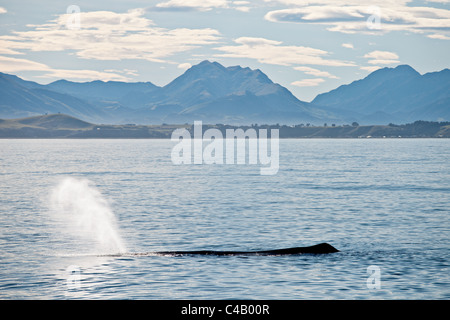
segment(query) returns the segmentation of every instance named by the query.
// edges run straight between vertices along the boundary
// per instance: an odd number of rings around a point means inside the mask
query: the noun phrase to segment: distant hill
[[[108,115],[100,109],[74,96],[69,95],[49,90],[45,86],[29,81],[25,81],[15,76],[0,73],[0,118],[14,118],[31,116],[40,114],[61,112],[85,119],[90,119],[94,121],[99,121]]]
[[[0,138],[74,138],[81,139],[92,138],[103,139],[126,138],[153,139],[151,138],[166,139],[171,138],[172,132],[178,128],[185,128],[193,133],[193,125],[135,125],[131,124],[119,125],[104,125],[88,123],[67,115],[59,114],[54,114],[16,119],[0,119]],[[397,125],[375,125],[361,126],[357,124],[337,126],[325,126],[297,125],[293,126],[281,125],[267,125],[235,126],[219,124],[213,125],[204,124],[203,129],[215,128],[222,132],[223,137],[227,137],[227,130],[240,128],[244,130],[253,129],[257,132],[261,129],[267,129],[270,135],[271,129],[278,129],[280,138],[431,138],[450,138],[450,122],[437,122],[417,121],[411,124]]]
[[[67,129],[74,130],[91,128],[95,125],[67,115],[61,114],[52,114],[50,115],[38,116],[19,119],[14,119],[9,122],[14,123],[18,126],[21,125],[23,126],[40,128],[45,129],[50,129],[54,130]]]
[[[450,120],[450,69],[445,69],[439,72],[434,72],[421,75],[409,65],[401,65],[394,68],[384,68],[373,72],[365,78],[337,88],[329,92],[318,95],[311,103],[315,105],[354,112],[358,114],[358,119],[363,123],[370,123],[409,122],[419,120],[439,121]]]
[[[113,81],[72,82],[65,80],[59,80],[46,85],[23,80],[16,76],[0,73],[0,118],[17,118],[48,114],[63,113],[91,123],[119,124],[132,123],[136,124],[189,123],[201,119],[204,123],[217,124],[248,125],[256,123],[263,124],[283,124],[292,125],[309,123],[319,125],[324,123],[347,124],[356,121],[362,124],[380,124],[413,122],[417,120],[442,121],[450,120],[450,70],[446,69],[421,75],[411,67],[405,65],[377,70],[365,78],[337,88],[327,93],[320,94],[310,103],[299,100],[286,88],[271,81],[269,77],[261,71],[239,66],[225,67],[218,63],[205,60],[189,69],[165,86],[160,87],[148,82],[138,82],[132,83]]]
[[[181,126],[171,125],[158,126],[126,124],[124,125],[105,125],[89,123],[65,114],[53,114],[15,119],[0,119],[0,138],[170,138],[172,131]]]
[[[36,116],[16,119],[0,119],[0,137],[5,138],[40,138],[65,137],[78,131],[82,131],[91,129],[95,126],[92,124],[64,114],[53,114],[49,115]]]

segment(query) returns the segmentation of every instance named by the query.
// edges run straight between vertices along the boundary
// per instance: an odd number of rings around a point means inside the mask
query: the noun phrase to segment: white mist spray
[[[96,187],[95,189],[90,180],[70,177],[63,180],[52,190],[51,197],[51,204],[52,210],[56,216],[70,232],[83,242],[88,248],[79,248],[83,251],[87,249],[97,254],[113,254],[126,252],[125,246],[118,229],[116,218],[108,202],[102,195]]]

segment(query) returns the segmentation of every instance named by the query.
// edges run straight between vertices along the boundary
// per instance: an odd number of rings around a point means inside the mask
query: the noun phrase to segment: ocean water
[[[276,175],[262,176],[259,165],[193,165],[174,165],[171,160],[172,140],[0,140],[0,299],[450,299],[450,139],[301,139],[296,140],[280,140],[279,171]],[[131,254],[173,250],[264,250],[317,244],[326,241],[341,251],[324,255],[266,256],[164,256]],[[117,251],[125,254],[109,255]]]

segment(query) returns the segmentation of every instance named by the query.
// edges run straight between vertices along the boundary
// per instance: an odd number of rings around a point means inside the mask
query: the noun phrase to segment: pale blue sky
[[[164,85],[183,73],[188,67],[206,59],[218,62],[226,66],[238,65],[261,69],[274,81],[288,88],[301,100],[310,101],[318,94],[364,77],[378,68],[409,64],[422,74],[450,67],[450,0],[423,1],[395,0],[350,1],[332,0],[305,0],[243,1],[213,0],[101,1],[52,1],[0,0],[0,71],[17,75],[25,79],[46,83],[63,78],[74,81],[109,80],[132,81],[149,81],[157,85]],[[67,11],[70,5],[75,5],[74,10]]]

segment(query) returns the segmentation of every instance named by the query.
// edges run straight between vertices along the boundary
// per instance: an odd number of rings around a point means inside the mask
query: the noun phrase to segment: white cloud
[[[51,69],[44,75],[40,77],[45,78],[54,78],[65,79],[75,81],[90,81],[94,80],[111,81],[130,81],[131,78],[115,73],[98,71],[94,70],[81,70],[59,69]]]
[[[328,52],[326,51],[309,47],[288,45],[282,45],[282,41],[276,41],[263,38],[242,37],[234,40],[236,45],[222,46],[214,49],[224,52],[221,54],[217,54],[218,57],[239,58],[245,58],[254,59],[261,63],[286,66],[299,65],[312,65],[335,66],[354,66],[353,62],[329,59],[327,58]]]
[[[7,73],[14,73],[24,71],[40,71],[44,74],[38,77],[42,78],[62,78],[70,80],[78,80],[82,81],[99,80],[108,81],[112,80],[123,81],[129,81],[131,79],[117,73],[104,71],[86,70],[55,69],[54,69],[45,64],[25,59],[21,59],[10,57],[0,56],[0,71]]]
[[[201,11],[208,11],[219,8],[232,9],[244,12],[248,12],[251,9],[249,1],[239,1],[217,0],[170,0],[163,2],[159,3],[154,7],[158,10],[177,11],[188,11],[192,10]]]
[[[16,50],[12,50],[12,49],[8,47],[10,43],[9,41],[0,40],[0,54],[15,55],[22,54],[22,53]]]
[[[321,5],[337,5],[341,6],[348,5],[368,5],[366,6],[372,5],[387,6],[395,4],[399,5],[400,4],[404,5],[413,0],[263,0],[266,2],[277,2],[285,5],[294,6],[298,6]],[[444,1],[450,1],[448,0],[441,0]]]
[[[279,0],[277,1],[289,6],[296,6],[292,8],[271,11],[266,14],[265,19],[274,22],[312,23],[325,25],[329,31],[348,33],[365,33],[369,34],[378,33],[385,33],[393,31],[402,31],[426,34],[430,33],[444,35],[448,36],[450,27],[450,10],[428,6],[408,6],[409,0],[399,1],[390,0],[366,1],[346,1],[340,0],[336,1],[326,0],[307,1],[285,0]],[[373,24],[374,21],[379,23]]]
[[[343,43],[342,46],[343,47],[345,48],[354,49],[354,48],[353,44],[349,43]]]
[[[234,8],[238,11],[245,12],[249,12],[251,9],[251,7],[245,6],[238,6]]]
[[[443,34],[431,34],[426,37],[428,37],[434,39],[446,40],[450,40],[450,36],[447,36]]]
[[[373,72],[381,68],[380,66],[361,66],[360,69],[363,70],[370,72]]]
[[[170,1],[161,2],[157,4],[154,8],[157,10],[178,11],[189,11],[193,10],[198,11],[210,11],[214,9],[232,9],[244,12],[250,11],[250,1],[241,1],[219,0],[168,0]]]
[[[329,72],[323,71],[309,67],[301,66],[297,67],[294,67],[295,70],[301,71],[305,73],[305,74],[312,75],[318,77],[325,77],[333,79],[338,79],[338,77],[331,74]]]
[[[319,78],[315,78],[313,79],[305,79],[297,81],[292,82],[291,85],[292,85],[300,87],[310,87],[317,86],[326,80]]]
[[[165,2],[159,3],[155,6],[158,8],[169,9],[188,9],[204,11],[208,11],[214,8],[227,8],[229,5],[229,1],[225,0],[170,0]]]
[[[399,59],[398,55],[392,52],[386,51],[373,51],[363,56],[368,59],[369,59],[368,63],[376,65],[377,64],[394,64],[399,62],[398,57]]]
[[[263,38],[251,37],[242,37],[235,39],[235,43],[251,46],[264,46],[266,45],[270,46],[274,46],[282,44],[282,42],[281,41],[271,40]]]
[[[233,1],[233,3],[232,3],[234,7],[232,7],[236,10],[243,12],[249,12],[251,10],[250,1]]]
[[[132,76],[136,76],[139,75],[138,70],[130,69],[121,69],[123,70],[117,69],[106,69],[103,71],[110,73],[115,73],[124,74]]]
[[[0,14],[6,13],[7,11],[5,8],[1,7],[0,8]]]
[[[25,59],[21,59],[10,57],[0,56],[0,69],[2,72],[9,73],[21,71],[46,71],[50,68],[47,65]]]
[[[178,65],[178,68],[181,69],[186,70],[192,67],[193,66],[189,63],[182,63]]]
[[[67,14],[60,15],[55,19],[41,25],[27,25],[33,30],[27,31],[16,31],[10,35],[0,36],[0,40],[8,49],[16,52],[20,50],[41,51],[74,51],[77,56],[85,59],[108,60],[136,59],[160,62],[166,62],[165,59],[177,53],[188,51],[201,46],[217,43],[219,36],[219,31],[210,28],[198,29],[179,28],[169,29],[156,27],[152,21],[143,16],[145,12],[141,9],[136,9],[123,13],[118,13],[106,11],[80,12],[80,30],[69,30],[66,25],[71,16]]]

